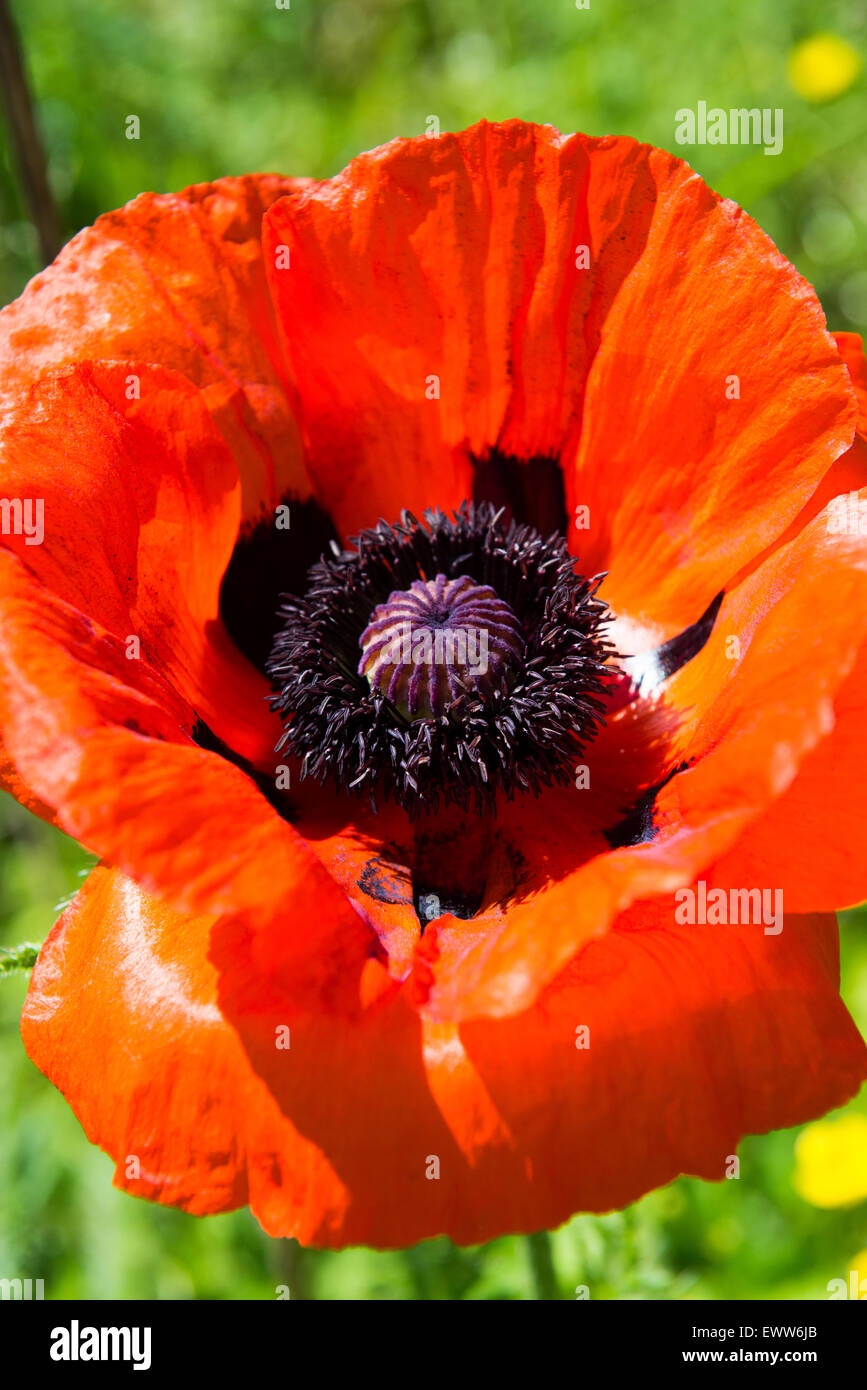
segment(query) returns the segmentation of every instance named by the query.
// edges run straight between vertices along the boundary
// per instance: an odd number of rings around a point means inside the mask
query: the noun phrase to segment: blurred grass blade
[[[39,238],[41,253],[45,264],[51,263],[59,250],[62,241],[57,211],[47,176],[45,154],[36,121],[16,25],[6,0],[0,0],[0,87],[12,147],[15,152],[28,208]]]
[[[536,1299],[546,1301],[557,1300],[561,1297],[554,1266],[550,1237],[547,1232],[543,1231],[526,1236],[526,1241],[535,1296]]]

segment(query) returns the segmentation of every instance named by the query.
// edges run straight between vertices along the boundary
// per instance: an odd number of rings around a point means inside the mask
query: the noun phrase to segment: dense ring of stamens
[[[440,572],[432,580],[414,580],[409,589],[392,591],[386,603],[376,607],[360,639],[362,654],[357,673],[365,676],[371,689],[377,688],[409,719],[439,715],[469,689],[489,696],[520,658],[525,646],[518,622],[508,605],[487,585],[475,584],[466,574],[450,579]]]
[[[413,816],[444,801],[491,810],[498,792],[508,797],[572,779],[574,763],[603,720],[604,698],[616,673],[605,631],[608,610],[595,596],[601,576],[581,577],[561,535],[544,538],[532,528],[509,521],[490,503],[465,504],[450,518],[433,509],[420,521],[407,513],[392,527],[383,522],[357,536],[352,550],[333,549],[312,567],[304,597],[286,596],[280,611],[284,626],[276,638],[267,669],[275,691],[271,706],[285,721],[280,744],[302,760],[302,776],[335,781],[351,793],[396,798]],[[385,641],[403,621],[417,617],[430,636],[474,625],[485,615],[491,637],[487,673],[459,653],[424,679],[410,662],[390,661]]]

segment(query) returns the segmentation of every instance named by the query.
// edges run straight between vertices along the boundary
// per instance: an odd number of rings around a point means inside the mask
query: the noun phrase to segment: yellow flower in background
[[[849,1205],[867,1198],[867,1115],[849,1114],[836,1119],[819,1121],[808,1125],[799,1136],[795,1148],[796,1166],[793,1181],[796,1192],[816,1207],[829,1208]]]
[[[854,82],[862,66],[861,57],[851,45],[837,35],[825,32],[817,34],[796,45],[788,56],[788,74],[791,85],[805,99],[812,102],[826,101],[842,93]]]

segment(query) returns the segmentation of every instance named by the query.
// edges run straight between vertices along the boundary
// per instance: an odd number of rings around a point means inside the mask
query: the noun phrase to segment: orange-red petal
[[[112,635],[130,671],[141,661],[187,705],[186,728],[199,716],[238,753],[258,762],[273,743],[274,727],[265,714],[266,683],[231,645],[219,617],[219,590],[240,525],[240,487],[231,454],[213,424],[199,393],[179,374],[141,363],[85,364],[46,378],[16,398],[3,417],[0,446],[6,494],[41,507],[43,537],[4,534],[2,542],[51,595]]]
[[[106,214],[76,236],[51,265],[32,280],[20,298],[0,312],[0,373],[7,399],[46,372],[89,359],[112,358],[158,363],[182,373],[203,390],[206,402],[231,449],[242,479],[245,516],[253,519],[290,489],[302,497],[310,494],[289,397],[291,390],[278,341],[262,260],[260,239],[263,214],[278,199],[306,187],[309,181],[264,174],[222,179],[174,194],[143,194],[121,209]]]
[[[550,882],[470,922],[444,915],[429,926],[418,949],[415,976],[420,1005],[431,1018],[467,1020],[485,1015],[500,1017],[523,1010],[587,940],[605,931],[618,913],[637,899],[680,887],[725,855],[789,787],[810,751],[821,747],[833,723],[833,704],[867,637],[867,548],[861,538],[829,531],[824,513],[774,552],[724,600],[708,645],[659,690],[655,701],[613,718],[586,751],[589,788],[545,793],[541,806],[525,800],[503,811],[502,831],[532,864],[549,867]],[[612,851],[599,831],[608,828],[608,802],[619,784],[627,812],[626,775],[642,767],[636,749],[658,747],[662,773],[686,765],[655,796],[653,838]],[[851,823],[845,790],[838,822],[829,778],[823,808],[828,828]],[[644,786],[653,782],[652,761],[642,775]],[[791,851],[782,839],[781,855]]]
[[[589,528],[570,531],[573,547],[591,572],[609,570],[605,596],[613,607],[671,630],[688,625],[749,560],[782,533],[853,438],[855,407],[849,378],[813,291],[746,214],[715,195],[683,161],[628,139],[562,136],[551,128],[512,121],[430,139],[398,140],[354,160],[343,173],[271,208],[263,224],[266,264],[299,397],[309,467],[319,495],[343,532],[434,503],[448,509],[474,490],[474,464],[493,451],[519,459],[531,494],[544,459],[561,460],[568,508],[590,506]]]
[[[850,672],[834,697],[827,735],[805,757],[793,782],[725,856],[714,872],[723,878],[737,875],[742,882],[776,884],[784,890],[786,902],[793,911],[830,910],[852,906],[867,898],[867,818],[860,772],[867,764],[867,645],[862,645]],[[850,451],[832,470],[820,491],[825,527],[836,532],[848,528],[850,546],[867,554],[867,444],[861,436],[867,433],[867,368],[860,336],[853,334],[834,335],[851,372],[859,404],[859,435]],[[852,603],[854,596],[829,589],[825,600],[832,605]],[[833,475],[837,485],[829,495],[827,484]]]
[[[92,1140],[106,1148],[116,1162],[116,1183],[132,1192],[203,1214],[249,1203],[267,1231],[319,1245],[403,1245],[443,1231],[462,1243],[555,1225],[577,1210],[608,1210],[684,1172],[720,1179],[743,1134],[805,1121],[848,1099],[867,1070],[865,1049],[837,994],[836,934],[833,919],[787,917],[783,936],[766,936],[760,927],[677,927],[670,899],[639,905],[555,980],[532,1011],[510,1019],[466,1025],[422,1023],[374,960],[353,973],[357,1008],[309,1008],[286,992],[285,981],[256,967],[254,929],[241,922],[177,918],[117,875],[98,870],[52,933],[34,972],[21,1029],[29,1055],[63,1090]]]
[[[197,392],[185,379],[162,368],[135,366],[140,393],[127,399],[128,364],[94,364],[46,379],[3,422],[4,473],[12,487],[44,503],[43,543],[28,545],[26,535],[9,535],[0,549],[0,727],[5,755],[34,800],[53,811],[63,830],[186,912],[255,911],[264,923],[297,907],[296,928],[271,949],[294,962],[300,989],[376,948],[375,935],[288,821],[278,814],[250,777],[222,757],[194,744],[191,735],[200,717],[239,754],[273,773],[276,724],[266,707],[266,683],[229,644],[218,617],[219,584],[237,530],[240,489],[230,456]]]

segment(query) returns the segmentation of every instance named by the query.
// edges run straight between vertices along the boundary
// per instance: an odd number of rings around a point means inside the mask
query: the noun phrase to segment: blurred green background
[[[647,1],[593,0],[581,11],[572,0],[292,0],[288,10],[266,0],[89,0],[84,8],[53,0],[14,0],[65,236],[145,189],[166,191],[226,174],[265,169],[299,175],[332,175],[359,151],[400,135],[422,134],[430,114],[451,130],[481,118],[521,117],[594,133],[625,133],[681,153],[719,191],[745,206],[818,290],[832,327],[867,330],[867,89],[863,3],[790,0]],[[506,1239],[463,1251],[440,1239],[399,1254],[300,1252],[293,1242],[267,1240],[247,1212],[202,1221],[137,1201],[111,1189],[110,1160],[89,1146],[65,1101],[24,1058],[17,1027],[27,976],[0,977],[0,1277],[44,1278],[48,1298],[274,1298],[277,1285],[290,1284],[292,1297],[402,1299],[575,1297],[576,1286],[588,1285],[591,1298],[826,1298],[829,1279],[867,1278],[867,1092],[850,1104],[842,1118],[743,1142],[740,1179],[711,1185],[684,1179],[611,1217],[578,1217],[548,1239]],[[84,850],[0,798],[0,943],[39,942],[92,863]],[[675,111],[703,100],[710,106],[783,108],[785,144],[777,158],[758,147],[675,145]],[[0,150],[0,300],[14,297],[39,266],[37,246],[5,132]],[[867,911],[842,918],[843,994],[863,1033],[867,1031]],[[140,140],[125,139],[126,116],[140,116]]]
[[[864,0],[717,0],[709,6],[685,0],[592,0],[585,11],[569,0],[294,0],[285,11],[269,0],[89,0],[82,6],[58,0],[11,0],[22,34],[50,162],[50,177],[67,235],[145,189],[167,191],[226,174],[268,169],[294,175],[330,176],[358,152],[400,135],[423,134],[427,115],[438,115],[442,129],[458,129],[477,119],[515,116],[596,134],[625,133],[683,154],[716,189],[744,205],[818,289],[833,327],[867,327],[867,107],[864,69],[853,71],[840,44],[850,46],[857,64],[867,42]],[[701,101],[720,106],[784,109],[784,152],[774,158],[751,146],[674,147],[675,111]],[[35,243],[6,150],[0,168],[0,296],[13,298],[37,266]],[[140,140],[126,140],[124,121],[131,113],[140,117]],[[799,47],[821,34],[833,36],[834,46]]]

